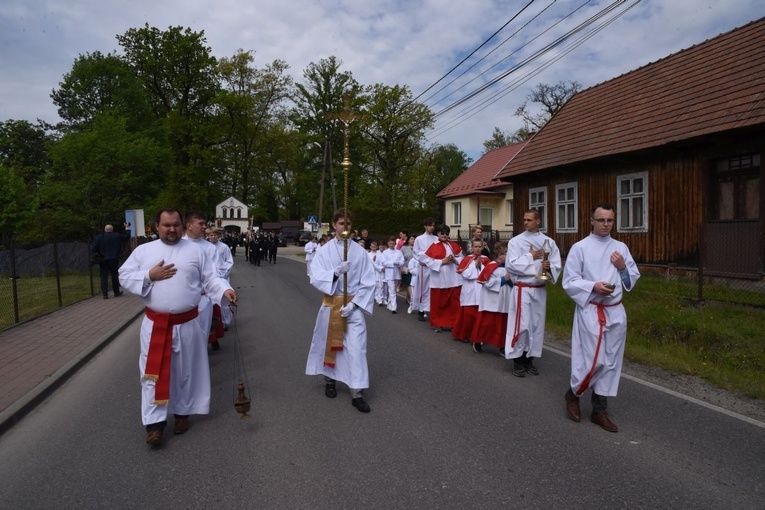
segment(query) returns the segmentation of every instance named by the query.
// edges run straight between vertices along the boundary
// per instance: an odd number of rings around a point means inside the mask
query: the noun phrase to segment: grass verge
[[[18,299],[19,321],[22,322],[51,312],[59,308],[58,291],[55,277],[44,277],[23,277],[16,280]],[[90,274],[70,274],[61,276],[61,294],[63,307],[91,297],[91,291]],[[0,282],[0,331],[15,324],[12,280],[4,277]]]
[[[630,361],[659,367],[670,372],[698,376],[721,388],[758,399],[765,399],[765,343],[761,335],[765,328],[765,310],[745,306],[708,302],[701,306],[694,306],[676,292],[676,286],[656,274],[643,275],[632,292],[625,293],[624,302],[628,318],[628,333],[625,355]],[[570,339],[574,304],[559,285],[548,288],[547,330],[558,338]]]

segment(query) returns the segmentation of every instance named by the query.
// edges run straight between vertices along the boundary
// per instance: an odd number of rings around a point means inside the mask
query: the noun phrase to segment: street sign
[[[317,223],[317,216],[313,215],[309,215],[308,218],[308,223],[312,225],[316,225]]]

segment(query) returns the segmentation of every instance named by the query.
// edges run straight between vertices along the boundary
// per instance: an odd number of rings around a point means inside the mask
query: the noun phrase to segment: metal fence
[[[81,242],[60,242],[32,248],[18,248],[11,241],[8,246],[0,249],[0,330],[5,329],[17,323],[29,320],[59,308],[93,296],[98,292],[98,266],[90,267],[89,243]]]

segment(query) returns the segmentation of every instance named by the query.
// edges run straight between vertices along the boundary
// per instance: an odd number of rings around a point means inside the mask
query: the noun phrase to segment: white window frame
[[[479,209],[479,223],[483,226],[488,226],[490,230],[494,230],[494,207],[485,206],[481,206]],[[491,221],[487,223],[482,221],[481,211],[488,210],[491,218]]]
[[[547,206],[549,197],[547,187],[529,188],[529,205],[528,209],[537,209],[539,212],[541,221],[539,230],[543,232],[547,232]],[[543,192],[543,200],[540,201],[538,195]]]
[[[506,200],[507,213],[506,220],[506,226],[512,227],[514,224],[514,199]]]
[[[462,202],[452,202],[452,213],[453,225],[458,226],[462,224]]]
[[[577,232],[578,226],[578,189],[577,182],[571,182],[562,184],[555,185],[556,227],[556,232]],[[559,191],[562,189],[567,196],[566,190],[573,189],[573,199],[569,199],[559,200]],[[573,208],[573,225],[566,225],[565,222],[569,216],[566,213],[569,208]],[[565,210],[563,215],[561,213],[560,208],[563,206]]]
[[[616,224],[617,228],[617,232],[648,232],[648,171],[622,175],[616,177],[617,213]],[[642,225],[636,225],[635,218],[632,217],[633,203],[637,200],[641,200],[643,205],[642,210]],[[638,179],[642,180],[642,191],[638,193],[631,191],[634,189],[633,182]],[[626,194],[622,194],[621,190],[623,181],[630,181],[630,192]],[[628,226],[622,226],[622,219],[627,217]],[[622,202],[627,201],[627,206],[625,211]]]

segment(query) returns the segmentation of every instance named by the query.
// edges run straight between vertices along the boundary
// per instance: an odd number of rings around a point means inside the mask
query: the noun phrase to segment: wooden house
[[[497,176],[514,184],[516,217],[531,207],[542,212],[544,230],[558,242],[563,253],[591,231],[590,217],[592,205],[607,201],[616,207],[617,223],[612,236],[627,243],[639,263],[697,267],[701,260],[706,273],[759,279],[763,276],[765,211],[762,203],[765,181],[761,160],[765,147],[765,17],[574,95]]]

